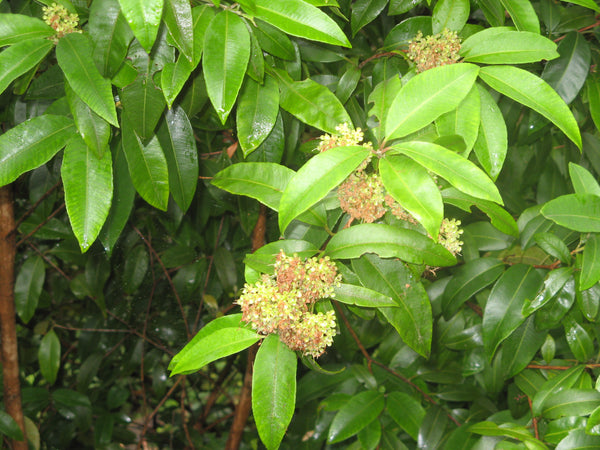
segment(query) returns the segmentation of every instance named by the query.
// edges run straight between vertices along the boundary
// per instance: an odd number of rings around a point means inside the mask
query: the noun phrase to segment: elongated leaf
[[[13,45],[0,53],[0,66],[2,69],[0,72],[0,93],[4,92],[10,84],[14,80],[34,67],[46,56],[53,46],[52,42],[45,39],[30,39]]]
[[[282,193],[288,184],[290,179],[295,175],[294,171],[282,165],[268,162],[262,163],[247,162],[235,164],[217,173],[212,180],[212,184],[233,194],[240,195],[244,195],[255,199],[259,201],[275,211],[279,210],[279,205]]]
[[[236,113],[237,133],[239,141],[245,156],[246,156],[256,149],[267,137],[272,130],[275,124],[279,110],[279,93],[278,84],[274,78],[266,75],[263,86],[248,78],[240,95]]]
[[[279,338],[277,334],[271,334],[263,342],[257,353],[254,368],[252,383],[252,408],[260,438],[268,450],[277,449],[285,433],[294,413],[296,398],[296,379],[297,359],[295,353],[288,348]]]
[[[425,264],[433,266],[448,266],[456,263],[455,257],[449,251],[426,236],[413,230],[394,227],[384,224],[363,224],[350,227],[340,231],[330,240],[326,248],[326,254],[335,259],[348,259],[357,258],[366,253],[375,253],[382,257],[394,257],[410,263],[419,264]]]
[[[45,334],[41,341],[38,351],[38,360],[40,367],[40,371],[45,380],[51,385],[55,383],[60,365],[61,347],[59,339],[52,328],[48,333]]]
[[[248,29],[238,15],[228,11],[222,11],[213,18],[208,27],[204,39],[203,66],[205,79],[208,95],[223,125],[231,111],[240,90],[250,55],[250,39]]]
[[[434,405],[427,410],[424,418],[420,425],[417,440],[417,444],[418,448],[438,448],[442,438],[448,425],[448,418],[445,412],[441,407]]]
[[[387,395],[386,406],[387,411],[397,424],[409,434],[416,441],[421,423],[425,415],[425,409],[422,407],[421,402],[409,395],[401,392],[392,392]]]
[[[187,211],[193,199],[196,190],[199,170],[198,163],[198,154],[193,129],[185,112],[181,107],[177,106],[166,111],[163,123],[159,129],[157,135],[167,161],[168,169],[169,188],[173,198],[183,212]]]
[[[568,316],[563,319],[563,324],[565,331],[565,336],[570,349],[577,360],[582,362],[586,362],[593,356],[594,348],[594,342],[586,330],[570,316]]]
[[[127,161],[132,182],[138,192],[148,203],[157,208],[162,210],[166,210],[168,201],[169,191],[168,168],[166,159],[159,142],[155,136],[147,145],[143,145],[140,139],[134,130],[124,120],[123,127],[122,138],[123,148]]]
[[[11,13],[0,14],[0,48],[8,45],[20,43],[32,39],[42,39],[54,35],[55,31],[43,21],[35,17],[31,17],[26,15]]]
[[[45,280],[45,269],[43,259],[39,256],[35,256],[27,259],[20,268],[16,277],[14,290],[15,306],[17,313],[22,321],[27,324],[33,316],[37,307],[39,298],[41,294]]]
[[[74,92],[98,115],[113,125],[118,127],[115,105],[110,81],[102,77],[93,60],[91,43],[87,35],[76,33],[71,33],[60,39],[56,48],[56,56],[60,67]]]
[[[194,37],[193,58],[192,65],[194,69],[200,61],[203,50],[204,42],[203,36],[205,36],[207,28],[215,14],[214,9],[207,5],[200,5],[192,8],[192,12],[194,31],[193,30]]]
[[[390,307],[397,306],[397,303],[390,297],[364,287],[351,284],[342,284],[334,288],[335,296],[335,300],[336,300],[342,303],[364,307]]]
[[[571,194],[558,197],[549,202],[541,209],[541,213],[548,219],[566,228],[581,232],[600,232],[600,197],[592,194]]]
[[[435,5],[432,16],[432,30],[434,34],[440,33],[445,29],[458,32],[462,30],[469,16],[470,8],[469,0],[439,0]]]
[[[481,69],[479,75],[484,81],[494,89],[520,103],[531,108],[550,120],[559,128],[581,149],[581,138],[578,126],[570,110],[557,93],[544,81],[535,75],[525,70],[510,66],[488,66]]]
[[[542,413],[543,417],[550,419],[558,418],[564,416],[574,416],[589,415],[597,407],[600,400],[600,392],[595,390],[573,389],[566,389],[550,397],[545,401]]]
[[[563,267],[550,271],[545,279],[543,288],[538,292],[536,296],[528,301],[526,301],[523,307],[523,315],[528,316],[549,302],[554,296],[558,294],[565,284],[573,276],[573,268],[569,267]]]
[[[363,285],[368,288],[390,297],[397,303],[396,307],[378,309],[389,323],[395,328],[406,344],[421,355],[426,357],[430,354],[432,334],[432,319],[431,306],[428,296],[421,283],[416,281],[402,262],[392,259],[383,259],[371,254],[352,261],[352,267]]]
[[[356,434],[376,418],[381,412],[386,404],[382,393],[375,391],[366,391],[355,395],[341,408],[335,416],[330,426],[328,436],[328,442],[333,443],[342,441]]]
[[[398,76],[393,77],[383,81],[375,86],[368,99],[369,103],[373,103],[373,106],[369,112],[369,115],[375,115],[378,121],[378,126],[374,131],[378,139],[381,140],[385,137],[385,126],[387,115],[393,100],[398,94],[402,87],[402,82]]]
[[[551,86],[552,86],[565,102],[569,104],[574,100],[586,81],[589,71],[591,59],[591,50],[588,42],[581,33],[575,32],[570,32],[565,37],[558,45],[558,50],[560,57],[549,62],[546,65],[542,74],[542,78]]]
[[[10,439],[18,441],[23,441],[23,433],[21,429],[15,420],[5,411],[1,410],[0,413],[0,433],[6,436]],[[28,428],[27,433],[29,441],[33,441],[32,437],[31,439],[32,434]],[[37,431],[37,428],[34,423],[34,427]],[[26,421],[29,418],[25,417]]]
[[[388,3],[388,0],[358,0],[352,4],[351,24],[352,36],[355,36],[357,32],[377,17]]]
[[[510,15],[518,31],[528,31],[539,34],[540,32],[540,28],[538,19],[534,9],[529,0],[499,0]]]
[[[490,176],[494,180],[498,177],[506,156],[508,145],[507,130],[504,118],[498,106],[492,97],[486,89],[478,83],[477,85],[480,97],[480,117],[479,132],[476,140],[474,144],[474,149],[478,160],[484,169]]]
[[[529,364],[544,342],[547,334],[546,331],[540,331],[536,330],[533,317],[530,317],[513,332],[505,341],[502,348],[502,360],[501,364],[504,371],[504,376],[507,380],[523,370]]]
[[[164,0],[119,0],[123,14],[132,30],[135,36],[147,53],[150,53],[157,36],[163,9]]]
[[[551,60],[559,57],[556,44],[549,39],[537,33],[526,31],[516,31],[501,27],[491,27],[469,36],[461,45],[460,54],[467,62],[494,64],[517,64],[535,62],[542,60]]]
[[[0,186],[4,186],[18,178],[22,174],[40,166],[48,161],[62,148],[75,132],[75,128],[72,120],[63,116],[46,114],[26,121],[9,130],[4,134],[0,136]]]
[[[160,77],[161,86],[165,99],[169,108],[171,108],[175,100],[188,79],[193,69],[191,63],[184,57],[180,56],[175,63],[170,62],[166,63],[161,73],[161,79]]]
[[[600,236],[597,234],[592,234],[589,239],[587,239],[583,253],[579,288],[581,291],[589,289],[599,281],[600,281]]]
[[[279,229],[283,233],[291,221],[326,196],[332,189],[338,185],[368,157],[371,151],[361,146],[347,146],[330,149],[311,158],[290,180],[282,195],[279,207]]]
[[[442,177],[459,190],[471,196],[498,203],[503,204],[502,199],[494,183],[473,163],[448,149],[432,143],[414,141],[395,144],[392,149],[408,156],[427,169]]]
[[[430,236],[435,240],[438,236],[443,216],[443,204],[441,195],[438,187],[426,170],[420,165],[409,158],[401,156],[392,156],[380,159],[379,168],[382,181],[388,193],[406,210],[421,223]]]
[[[463,155],[468,155],[473,147],[478,135],[481,117],[480,95],[476,83],[471,89],[467,95],[455,110],[445,113],[436,120],[436,127],[440,136],[449,135],[454,135],[462,137],[466,146]]]
[[[587,95],[588,97],[590,114],[595,125],[597,129],[600,129],[600,77],[596,74],[590,74],[586,81]]]
[[[164,0],[164,20],[172,40],[176,47],[187,59],[192,64],[194,55],[194,24],[190,2],[185,0]]]
[[[344,34],[333,20],[317,8],[301,0],[287,0],[283,2],[267,0],[254,0],[255,9],[254,14],[256,17],[274,26],[291,35],[301,37],[307,39],[346,47],[350,47],[350,43]]]
[[[569,170],[569,174],[576,194],[592,194],[600,196],[600,186],[594,176],[587,170],[583,167],[570,161],[568,166]]]
[[[281,72],[277,72],[279,76],[280,98],[280,104],[281,108],[287,111],[305,123],[329,133],[335,133],[335,127],[343,123],[352,124],[350,117],[336,96],[326,87],[310,79],[299,81],[294,81],[286,74]]]
[[[262,50],[267,52],[282,59],[291,61],[295,59],[295,48],[288,36],[277,28],[265,22],[259,20],[256,21],[257,27],[252,29],[254,35],[255,35],[259,45]]]
[[[565,390],[569,390],[576,382],[578,380],[585,369],[585,366],[581,365],[576,365],[567,370],[561,371],[550,379],[537,386],[538,390],[533,397],[532,406],[532,412],[535,416],[540,415],[547,399],[553,397],[558,393]]]
[[[385,128],[388,140],[405,136],[422,128],[443,114],[456,108],[471,89],[476,78],[479,68],[472,64],[452,64],[431,69],[419,74],[411,79],[400,91],[393,101],[387,116]]]
[[[491,360],[499,344],[507,338],[526,318],[521,313],[525,300],[534,298],[542,283],[542,279],[532,266],[519,264],[511,267],[501,276],[492,289],[485,308],[483,318],[483,332],[484,346],[489,359]]]
[[[600,436],[588,435],[582,424],[581,426],[576,428],[569,432],[567,436],[558,443],[556,450],[585,449],[592,449],[600,447]],[[580,3],[578,1],[574,3]]]

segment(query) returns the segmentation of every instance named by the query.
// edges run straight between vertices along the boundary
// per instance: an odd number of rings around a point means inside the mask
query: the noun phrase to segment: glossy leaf
[[[247,79],[241,92],[236,114],[237,133],[244,155],[246,156],[256,149],[267,137],[272,130],[275,124],[279,110],[279,94],[278,83],[271,76],[266,76],[263,85],[257,83],[251,79]]]
[[[385,224],[359,224],[342,230],[332,237],[327,245],[325,253],[333,259],[350,259],[357,258],[366,253],[375,253],[382,257],[394,257],[413,264],[425,264],[438,267],[452,265],[456,263],[454,256],[442,246],[421,233],[412,230],[390,226]]]
[[[58,337],[52,328],[51,330],[46,333],[42,339],[38,351],[38,360],[40,368],[40,371],[45,380],[52,386],[56,380],[61,361],[61,346]]]
[[[440,116],[436,121],[436,127],[440,136],[449,135],[455,135],[463,138],[466,148],[463,154],[468,156],[477,138],[480,126],[481,115],[480,96],[477,85],[474,85],[466,96],[456,109]]]
[[[168,106],[170,109],[172,107],[179,93],[180,93],[191,74],[193,68],[191,63],[184,57],[180,56],[176,62],[167,62],[162,70],[160,80],[163,93]]]
[[[296,379],[297,357],[279,338],[275,333],[266,337],[256,355],[252,380],[252,409],[259,435],[263,443],[269,450],[278,448],[294,413],[296,397]]]
[[[478,84],[477,85],[480,97],[480,120],[478,136],[474,144],[475,153],[479,162],[494,181],[497,178],[503,165],[506,155],[508,146],[507,131],[505,122],[501,112],[493,98],[485,88]]]
[[[147,53],[150,53],[157,36],[160,23],[163,11],[164,0],[119,0],[123,14],[135,36]]]
[[[456,108],[472,88],[479,70],[477,66],[470,64],[453,64],[431,69],[419,74],[410,80],[400,91],[393,101],[387,116],[385,128],[388,140],[405,136],[422,128],[443,114]]]
[[[164,21],[167,27],[171,39],[175,46],[186,58],[192,64],[194,57],[194,24],[190,2],[185,0],[164,0]]]
[[[8,45],[20,43],[32,39],[42,39],[54,35],[55,31],[43,21],[37,18],[21,14],[9,13],[11,14],[0,14],[0,48]]]
[[[23,441],[23,433],[16,421],[6,412],[2,410],[0,413],[0,433],[5,436],[12,440],[19,441]],[[30,438],[28,432],[28,440]]]
[[[333,20],[317,8],[301,0],[287,0],[284,2],[274,2],[270,0],[254,0],[255,8],[255,16],[291,35],[307,39],[350,48],[350,44],[344,34]]]
[[[364,287],[351,284],[343,283],[339,286],[334,287],[335,296],[335,300],[342,303],[364,307],[390,307],[397,306],[397,303],[390,297]]]
[[[470,8],[469,0],[440,0],[435,5],[432,16],[432,30],[434,34],[440,33],[445,29],[458,32],[461,31],[469,16]]]
[[[515,0],[500,0],[500,1],[511,17],[518,31],[528,31],[539,34],[540,30],[539,21],[533,7],[529,1]]]
[[[418,448],[438,448],[441,440],[444,434],[448,424],[448,418],[445,411],[437,405],[429,407],[419,429],[417,444]]]
[[[592,449],[600,447],[600,437],[588,435],[583,428],[579,428],[571,431],[569,433],[565,438],[560,441],[556,447],[556,450],[585,449]]]
[[[61,173],[65,191],[65,202],[72,229],[79,243],[82,252],[87,251],[97,237],[105,221],[110,209],[113,191],[112,168],[112,161],[110,153],[101,158],[85,144],[84,140],[75,138],[70,141],[65,150]]]
[[[386,190],[393,198],[421,224],[433,239],[437,239],[443,216],[443,204],[441,195],[438,187],[426,170],[420,165],[409,158],[402,156],[392,156],[380,159],[379,168],[381,179]]]
[[[582,291],[590,288],[597,283],[600,279],[600,238],[598,234],[592,234],[586,241],[583,253],[579,289]]]
[[[264,22],[256,20],[257,28],[253,29],[253,33],[258,41],[261,49],[279,58],[286,60],[295,60],[295,49],[289,37],[284,33],[275,27]]]
[[[525,302],[523,309],[523,315],[528,316],[546,304],[562,289],[565,284],[573,275],[573,268],[567,267],[562,267],[550,271],[545,279],[543,288],[539,291],[535,297]]]
[[[0,65],[3,69],[0,73],[0,93],[4,92],[11,83],[17,78],[36,66],[49,52],[53,47],[52,42],[44,39],[30,39],[14,44],[0,53]]]
[[[487,66],[480,69],[479,76],[494,89],[520,103],[531,108],[551,121],[567,135],[577,146],[581,149],[581,138],[578,126],[570,110],[557,93],[542,79],[523,69],[510,66]]]
[[[538,390],[533,397],[532,408],[532,413],[536,415],[540,415],[546,400],[553,397],[558,393],[565,390],[569,390],[576,382],[578,380],[585,369],[584,365],[579,365],[571,367],[567,370],[561,371],[541,384],[537,386]]]
[[[448,149],[432,143],[414,141],[395,144],[392,148],[396,151],[408,156],[427,169],[442,177],[459,190],[469,195],[501,204],[503,203],[497,188],[484,172],[468,160]]]
[[[589,108],[590,114],[595,125],[596,129],[600,129],[600,77],[595,74],[590,74],[586,81],[586,88],[589,104]]]
[[[379,140],[383,139],[385,135],[385,126],[387,115],[393,100],[398,94],[402,86],[402,82],[398,76],[394,76],[377,84],[368,98],[369,103],[373,103],[373,107],[369,111],[369,115],[374,115],[378,121],[378,126],[373,130]]]
[[[229,11],[222,11],[215,16],[208,26],[204,39],[203,67],[208,95],[223,125],[232,109],[240,90],[250,55],[250,39],[248,29],[239,16]]]
[[[594,348],[594,344],[592,339],[586,330],[570,316],[568,316],[563,320],[563,324],[565,332],[565,336],[570,349],[577,360],[582,362],[586,362],[593,356]]]
[[[513,332],[503,343],[501,364],[505,373],[505,378],[511,378],[524,369],[531,361],[545,341],[547,333],[544,331],[538,331],[535,327],[533,317],[530,317]]]
[[[18,178],[22,174],[38,167],[50,160],[60,149],[64,147],[75,131],[73,121],[65,117],[46,114],[26,121],[9,130],[0,137],[0,186],[4,186]]]
[[[35,313],[45,280],[45,269],[43,259],[39,256],[35,256],[27,259],[23,264],[19,270],[16,277],[14,289],[14,298],[16,311],[22,321],[26,324],[31,320]]]
[[[291,178],[282,195],[279,207],[279,227],[282,234],[292,220],[322,199],[334,188],[338,185],[368,157],[370,152],[367,148],[360,146],[347,146],[330,149],[313,157]]]
[[[594,411],[600,401],[600,392],[593,390],[571,389],[565,389],[548,398],[544,403],[542,414],[544,418],[553,419],[565,416],[573,416],[588,415]]]
[[[410,435],[413,439],[417,439],[419,428],[425,415],[425,410],[422,406],[420,401],[418,401],[411,396],[402,392],[392,392],[387,395],[386,402],[386,409],[388,413],[399,426]]]
[[[375,19],[387,5],[388,0],[358,0],[352,4],[351,24],[352,36],[354,37],[358,31]]]
[[[541,213],[547,218],[560,225],[573,230],[581,232],[600,232],[600,197],[592,194],[570,194],[555,198],[549,202],[541,209]]]
[[[335,416],[330,426],[328,436],[328,442],[333,443],[340,442],[356,434],[377,417],[381,412],[386,404],[382,393],[375,391],[364,391],[353,396],[338,412]]]
[[[569,250],[564,241],[554,234],[550,233],[536,233],[534,236],[535,243],[548,254],[558,259],[563,263],[568,265],[571,261],[571,255]]]
[[[587,170],[583,167],[570,161],[568,166],[569,170],[569,174],[576,194],[592,194],[600,196],[600,185],[594,176]]]
[[[483,332],[484,346],[489,359],[491,359],[500,343],[506,339],[526,319],[521,312],[526,299],[531,299],[535,296],[541,285],[542,279],[533,267],[519,264],[511,267],[501,276],[494,286],[489,296],[483,315]]]
[[[166,111],[163,122],[159,128],[157,136],[167,161],[168,171],[169,189],[175,201],[183,212],[187,211],[194,197],[196,190],[199,170],[198,165],[198,154],[193,129],[185,112],[181,107],[177,106]]]

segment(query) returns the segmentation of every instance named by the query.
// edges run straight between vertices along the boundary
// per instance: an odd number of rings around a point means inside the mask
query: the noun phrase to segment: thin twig
[[[38,231],[60,212],[65,208],[65,203],[62,203],[62,204],[39,224],[30,232],[19,240],[16,244],[16,247],[18,247],[24,242],[32,236]]]
[[[50,196],[52,192],[60,186],[62,182],[60,179],[59,181],[41,196],[22,216],[17,220],[13,229],[10,234],[16,233],[19,227],[37,208],[44,200]]]

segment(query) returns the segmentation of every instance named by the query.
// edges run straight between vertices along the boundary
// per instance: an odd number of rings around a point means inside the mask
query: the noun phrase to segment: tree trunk
[[[12,448],[16,450],[27,450],[28,448],[24,424],[24,418],[22,408],[19,376],[18,351],[16,328],[16,319],[14,299],[14,269],[16,248],[15,247],[15,234],[13,230],[15,225],[11,184],[0,188],[0,329],[4,400],[6,411],[14,419],[21,429],[25,437],[24,441],[12,441]]]

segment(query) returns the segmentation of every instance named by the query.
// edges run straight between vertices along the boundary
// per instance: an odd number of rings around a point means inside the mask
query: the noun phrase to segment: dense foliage
[[[600,302],[600,144],[599,7],[595,1],[513,0],[271,0],[218,1],[184,0],[0,0],[0,186],[13,192],[16,229],[0,231],[0,237],[16,237],[14,300],[18,317],[20,380],[27,438],[34,448],[121,448],[124,443],[167,448],[236,448],[240,439],[242,448],[348,448],[547,449],[600,448],[599,316]],[[18,419],[0,410],[0,433],[15,442],[23,438]],[[244,409],[252,392],[252,418],[245,423]]]

